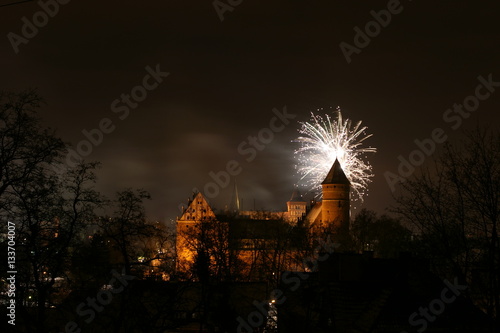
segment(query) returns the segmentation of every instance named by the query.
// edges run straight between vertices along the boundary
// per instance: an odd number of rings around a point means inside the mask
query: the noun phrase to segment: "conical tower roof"
[[[336,159],[332,167],[328,173],[322,184],[347,184],[349,185],[350,183],[343,170],[338,160],[339,159]]]

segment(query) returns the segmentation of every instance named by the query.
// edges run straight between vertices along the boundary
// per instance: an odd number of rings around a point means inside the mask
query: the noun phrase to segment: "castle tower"
[[[303,198],[299,191],[300,190],[294,190],[294,191],[289,201],[287,201],[287,216],[289,221],[293,223],[295,223],[306,214],[306,209],[307,203]]]
[[[321,226],[324,228],[328,228],[333,227],[340,232],[348,232],[349,228],[350,214],[350,199],[349,195],[350,191],[350,183],[345,174],[337,158],[322,184],[322,192],[323,194],[321,212]]]

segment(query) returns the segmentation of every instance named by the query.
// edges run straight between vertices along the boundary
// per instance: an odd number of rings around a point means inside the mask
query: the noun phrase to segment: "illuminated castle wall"
[[[230,217],[237,222],[226,221],[227,216],[217,216],[207,201],[201,193],[195,194],[182,214],[177,220],[177,238],[176,242],[177,262],[177,272],[182,273],[189,272],[192,268],[201,247],[200,240],[201,233],[217,232],[219,237],[230,237],[232,225],[241,227],[244,222],[250,225],[262,225],[264,230],[267,222],[271,228],[273,221],[283,221],[294,226],[301,220],[313,230],[321,232],[330,232],[335,233],[348,232],[350,216],[350,184],[337,159],[322,184],[322,201],[316,202],[309,206],[296,189],[287,203],[287,212],[239,211],[236,216]],[[272,239],[261,234],[261,239],[247,239],[245,235],[238,236],[240,238],[238,253],[238,257],[245,262],[252,260],[251,247],[248,243],[254,243],[269,244],[265,247],[272,251]],[[227,240],[225,245],[220,248],[231,249],[231,243]],[[217,254],[215,253],[208,259],[216,261]],[[206,249],[208,254],[214,249]]]
[[[181,217],[177,219],[176,228],[177,233],[176,240],[176,261],[177,270],[181,272],[186,272],[190,270],[192,265],[195,261],[196,253],[195,249],[199,248],[199,237],[197,237],[200,230],[200,224],[205,223],[211,223],[216,220],[216,216],[208,203],[201,193],[197,193],[188,203],[188,207],[184,211]]]

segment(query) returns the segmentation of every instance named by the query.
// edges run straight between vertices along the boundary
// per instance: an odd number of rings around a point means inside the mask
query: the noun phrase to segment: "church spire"
[[[234,180],[234,186],[232,198],[230,206],[231,211],[240,211],[241,207],[240,206],[240,200],[238,191],[236,177]]]

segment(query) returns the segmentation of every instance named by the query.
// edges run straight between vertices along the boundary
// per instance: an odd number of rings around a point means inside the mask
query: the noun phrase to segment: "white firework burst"
[[[358,121],[354,125],[349,119],[343,120],[341,112],[338,107],[333,118],[326,114],[322,117],[311,112],[311,122],[298,122],[302,125],[299,130],[300,136],[294,141],[300,143],[301,147],[295,151],[299,162],[298,171],[302,179],[311,190],[320,190],[322,182],[335,161],[335,158],[339,160],[340,164],[351,184],[352,192],[352,199],[363,201],[363,197],[373,176],[372,167],[366,159],[365,153],[375,153],[377,148],[367,147],[362,147],[364,141],[373,135],[366,133],[367,126],[361,126],[362,122]]]

